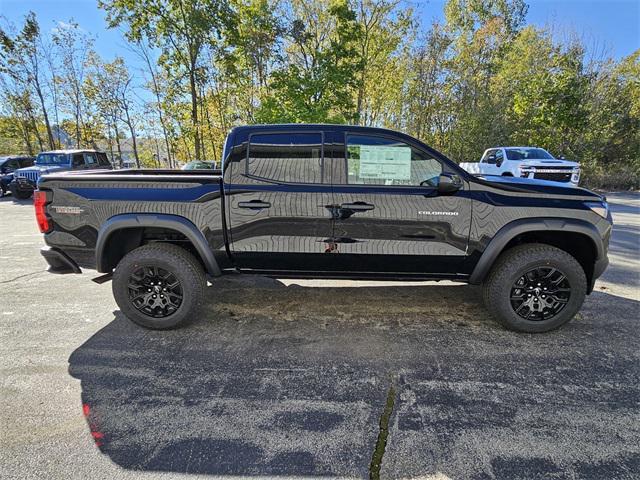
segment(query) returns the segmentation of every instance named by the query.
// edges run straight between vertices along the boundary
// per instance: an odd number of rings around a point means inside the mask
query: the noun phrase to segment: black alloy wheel
[[[184,325],[199,316],[200,308],[203,304],[206,285],[206,277],[201,264],[190,252],[179,246],[170,243],[154,242],[134,249],[122,258],[116,267],[113,275],[112,288],[115,299],[123,314],[138,325],[152,329],[168,329]]]
[[[551,267],[538,267],[526,271],[521,277],[517,279],[510,292],[511,305],[515,313],[525,320],[534,321],[543,321],[554,317],[560,313],[569,302],[571,295],[571,288],[567,276],[558,269]]]
[[[581,264],[569,253],[551,245],[532,243],[515,246],[502,253],[494,264],[483,285],[483,297],[486,308],[490,311],[496,320],[509,329],[521,332],[537,333],[549,331],[562,326],[574,317],[584,302],[588,286],[586,274]]]
[[[151,266],[141,266],[130,274],[128,283],[129,295],[129,299],[135,308],[146,315],[156,318],[163,318],[172,314],[177,311],[181,304],[183,299],[183,291],[181,283],[174,273],[159,267]]]

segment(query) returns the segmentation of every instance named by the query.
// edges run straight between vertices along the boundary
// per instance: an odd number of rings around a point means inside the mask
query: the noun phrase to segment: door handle
[[[265,202],[261,200],[253,200],[249,201],[244,201],[238,202],[238,207],[240,208],[244,208],[254,210],[259,210],[263,209],[270,208],[271,204],[269,202]]]
[[[375,207],[374,205],[366,203],[367,202],[354,202],[352,203],[345,203],[340,205],[340,209],[351,210],[356,212],[361,211],[369,211],[374,209]]]

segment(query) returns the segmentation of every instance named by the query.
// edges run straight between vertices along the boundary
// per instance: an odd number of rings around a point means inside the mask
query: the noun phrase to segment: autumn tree
[[[196,160],[202,158],[202,134],[199,114],[200,92],[199,86],[206,78],[207,68],[203,61],[206,49],[215,47],[223,34],[233,23],[233,12],[226,1],[220,0],[150,0],[143,2],[135,0],[99,0],[99,6],[106,10],[109,27],[124,26],[127,30],[126,36],[130,41],[138,42],[144,39],[162,51],[159,62],[168,73],[179,80],[187,78],[186,91],[190,99],[191,133],[193,137]]]
[[[257,120],[263,122],[352,122],[356,119],[355,96],[362,67],[362,60],[357,47],[362,31],[355,12],[347,0],[333,0],[328,4],[312,0],[292,0],[287,21],[287,44],[283,65],[273,72],[269,97],[265,99],[256,115]]]

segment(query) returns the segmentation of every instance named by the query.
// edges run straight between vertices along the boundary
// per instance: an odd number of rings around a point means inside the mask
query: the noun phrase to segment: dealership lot
[[[237,275],[216,281],[209,289],[210,301],[203,316],[184,329],[166,332],[147,331],[134,326],[122,316],[112,298],[110,283],[99,285],[89,281],[95,274],[56,276],[46,273],[37,249],[42,245],[29,201],[0,200],[0,478],[178,478],[184,476],[294,476],[369,477],[373,459],[382,456],[381,478],[640,478],[640,194],[610,194],[615,224],[610,253],[611,265],[578,316],[562,330],[540,335],[514,334],[496,325],[481,305],[478,288],[465,286],[377,283],[318,281],[281,281]]]

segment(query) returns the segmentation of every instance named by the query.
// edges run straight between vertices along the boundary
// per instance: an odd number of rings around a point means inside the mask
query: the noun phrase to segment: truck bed
[[[50,217],[54,228],[45,235],[45,242],[51,247],[62,249],[81,267],[96,269],[95,250],[100,232],[115,216],[130,215],[135,216],[153,214],[159,224],[162,218],[179,218],[190,223],[193,229],[202,233],[207,239],[210,248],[215,254],[224,252],[223,213],[221,194],[221,171],[147,170],[130,170],[67,172],[42,176],[38,187],[48,193],[47,213]],[[145,229],[144,235],[151,235],[155,227]]]

